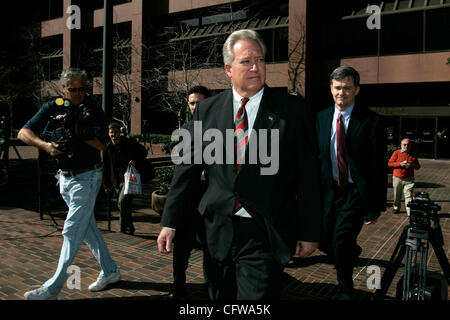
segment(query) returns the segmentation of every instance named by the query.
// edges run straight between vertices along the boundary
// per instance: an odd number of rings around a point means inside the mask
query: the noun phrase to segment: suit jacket
[[[352,178],[363,200],[365,207],[364,214],[365,220],[370,221],[378,218],[380,212],[386,210],[387,177],[386,154],[386,137],[384,125],[381,117],[375,113],[356,104],[352,112],[345,139],[345,154],[349,170]],[[322,175],[322,192],[324,196],[324,200],[323,207],[325,215],[329,214],[333,199],[335,181],[332,174],[332,165],[330,155],[330,150],[332,123],[335,105],[322,111],[317,114],[316,124]]]
[[[319,171],[312,116],[308,107],[303,101],[296,97],[276,91],[266,86],[253,127],[257,135],[250,137],[249,146],[256,137],[261,137],[257,129],[269,129],[267,137],[271,134],[270,129],[279,129],[279,171],[273,175],[261,175],[259,170],[265,166],[259,161],[255,164],[249,164],[247,160],[237,172],[233,164],[180,164],[176,168],[164,209],[161,225],[176,228],[183,214],[184,203],[192,198],[193,186],[199,179],[204,168],[208,179],[207,189],[199,204],[198,209],[205,222],[208,248],[212,256],[218,260],[223,260],[229,251],[233,237],[232,216],[235,199],[239,200],[244,207],[267,233],[275,259],[283,266],[289,261],[297,240],[319,242],[321,219],[320,211]],[[232,90],[226,90],[220,94],[201,101],[196,108],[193,120],[202,122],[202,130],[219,129],[225,138],[226,129],[234,130]],[[224,162],[228,154],[224,137],[223,149]],[[268,137],[268,155],[273,148]],[[202,150],[211,143],[203,141]]]

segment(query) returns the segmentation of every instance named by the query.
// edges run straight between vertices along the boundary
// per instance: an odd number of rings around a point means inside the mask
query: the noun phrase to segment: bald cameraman
[[[94,214],[95,203],[102,181],[102,169],[100,151],[104,150],[109,139],[106,116],[93,99],[86,95],[87,75],[84,70],[70,68],[63,71],[61,75],[61,80],[64,97],[45,103],[40,109],[24,126],[18,133],[18,138],[28,145],[34,146],[46,152],[56,159],[59,170],[58,175],[60,193],[69,208],[62,233],[63,241],[58,266],[54,275],[39,288],[25,293],[25,298],[29,300],[47,300],[56,299],[64,285],[67,277],[67,270],[84,240],[91,250],[101,267],[101,272],[96,281],[89,286],[89,291],[99,291],[103,289],[109,284],[119,281],[121,277],[119,269],[111,257],[101,234],[97,227]],[[54,123],[55,119],[59,120],[67,135],[66,140],[58,142],[41,138],[42,134],[48,131],[50,123]]]

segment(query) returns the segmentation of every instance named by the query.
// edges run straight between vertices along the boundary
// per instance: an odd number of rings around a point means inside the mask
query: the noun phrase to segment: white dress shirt
[[[250,139],[251,131],[253,127],[260,104],[264,90],[264,86],[261,90],[251,97],[246,97],[250,99],[245,105],[245,109],[247,114],[248,124],[248,142]],[[233,122],[236,117],[238,110],[241,105],[241,100],[243,97],[239,95],[234,88],[232,88],[233,96]],[[235,214],[235,215],[244,217],[251,218],[251,216],[242,206]]]

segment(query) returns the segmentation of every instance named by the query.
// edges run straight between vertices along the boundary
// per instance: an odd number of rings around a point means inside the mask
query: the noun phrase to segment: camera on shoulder
[[[71,158],[81,141],[92,139],[94,136],[92,127],[94,106],[89,102],[81,104],[78,106],[73,106],[71,100],[64,98],[58,98],[53,101],[56,111],[51,116],[41,135],[41,137],[44,141],[53,142],[59,145],[57,149],[65,153],[61,156],[64,156]]]

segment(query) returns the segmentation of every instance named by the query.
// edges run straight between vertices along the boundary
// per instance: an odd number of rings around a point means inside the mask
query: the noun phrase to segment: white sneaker
[[[89,286],[88,289],[93,292],[100,291],[104,289],[108,284],[112,284],[117,282],[121,279],[120,270],[118,266],[117,270],[108,276],[107,277],[103,276],[99,276],[96,281]]]
[[[24,295],[25,299],[28,300],[57,300],[57,295],[52,295],[46,287],[40,287],[40,288],[26,292]]]

